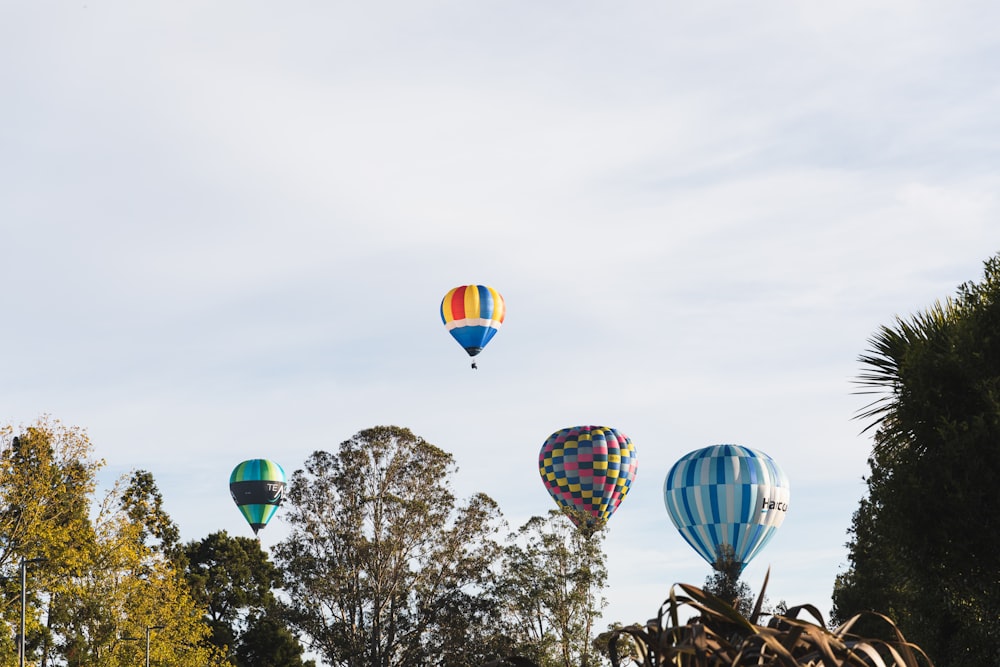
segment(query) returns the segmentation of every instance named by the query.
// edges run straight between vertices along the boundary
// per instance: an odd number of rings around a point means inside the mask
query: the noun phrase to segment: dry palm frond
[[[615,630],[608,638],[609,655],[614,667],[623,667],[617,650],[623,636],[628,636],[632,645],[638,648],[628,660],[643,667],[807,667],[855,666],[860,667],[932,667],[932,663],[919,648],[907,642],[891,620],[881,615],[875,615],[887,623],[895,635],[895,641],[862,638],[849,632],[856,618],[833,630],[826,629],[819,611],[811,605],[803,605],[789,609],[785,614],[772,616],[766,625],[757,625],[763,598],[761,593],[750,619],[744,618],[730,604],[694,586],[679,584],[671,589],[670,598],[662,605],[657,618],[650,620],[645,627],[635,625]],[[682,625],[679,621],[680,611],[686,607],[698,614]],[[798,619],[800,612],[811,616],[813,620]]]

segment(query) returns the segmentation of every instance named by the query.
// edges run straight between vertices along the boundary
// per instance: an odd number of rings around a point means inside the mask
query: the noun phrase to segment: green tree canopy
[[[865,499],[861,501],[850,528],[849,568],[838,577],[834,595],[834,617],[841,619],[870,608],[896,619],[906,636],[927,650],[938,666],[997,664],[1000,639],[1000,498],[995,484],[1000,477],[1000,257],[986,261],[983,281],[961,285],[956,296],[908,319],[897,318],[894,325],[882,327],[870,341],[870,350],[860,358],[864,368],[860,381],[876,398],[861,415],[875,432]]]
[[[728,544],[722,544],[713,567],[713,571],[706,580],[703,587],[704,591],[720,598],[747,618],[751,615],[754,605],[753,593],[750,587],[741,578],[743,564],[735,555],[733,547]]]
[[[207,609],[207,619],[213,628],[214,642],[220,646],[233,646],[241,630],[240,626],[249,614],[263,609],[275,600],[271,589],[278,582],[279,573],[256,539],[241,536],[230,537],[225,530],[208,535],[201,540],[189,542],[184,549],[187,567],[186,576],[196,599]]]
[[[511,637],[515,642],[517,654],[530,658],[541,667],[590,667],[604,662],[602,656],[593,650],[594,625],[606,603],[602,595],[607,576],[606,559],[602,546],[606,529],[577,528],[562,511],[552,509],[545,518],[534,516],[512,536],[504,552],[501,596]]]
[[[207,610],[206,621],[212,630],[211,643],[227,650],[235,664],[250,666],[267,664],[272,667],[301,667],[303,649],[294,634],[288,629],[272,591],[279,581],[280,573],[256,539],[241,536],[231,537],[223,530],[199,540],[190,542],[184,547],[187,581],[197,602]]]
[[[248,619],[247,627],[235,651],[236,667],[258,667],[262,665],[269,667],[315,667],[315,662],[311,660],[303,660],[303,647],[281,618],[280,613],[272,608],[268,608],[259,613],[253,615]]]
[[[283,517],[292,527],[289,537],[274,547],[275,560],[284,573],[283,588],[292,625],[308,639],[311,648],[338,667],[456,666],[483,663],[491,648],[488,594],[493,577],[491,566],[500,551],[494,539],[500,518],[496,503],[481,493],[460,504],[450,489],[449,478],[456,470],[452,456],[401,427],[383,426],[364,430],[342,443],[336,452],[315,451],[292,476]]]

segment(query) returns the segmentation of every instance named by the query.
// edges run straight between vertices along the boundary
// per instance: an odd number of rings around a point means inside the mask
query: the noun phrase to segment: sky
[[[104,467],[102,485],[136,468],[152,472],[185,542],[219,531],[252,535],[227,492],[231,468],[246,458],[274,458],[291,474],[315,450],[331,451],[360,430],[377,425],[401,425],[454,455],[459,469],[451,484],[462,499],[480,490],[497,500],[511,529],[554,506],[537,475],[537,452],[550,433],[577,424],[613,425],[636,443],[640,469],[631,491],[609,524],[606,622],[652,618],[675,582],[703,584],[710,570],[675,531],[663,507],[662,480],[677,458],[699,447],[732,442],[765,451],[781,465],[792,483],[785,525],[743,575],[755,591],[770,567],[769,600],[829,608],[834,579],[846,567],[847,528],[862,496],[872,435],[856,417],[869,398],[857,394],[858,359],[879,327],[924,309],[982,275],[983,262],[1000,249],[1000,47],[996,3],[875,0],[837,2],[507,2],[459,0],[340,2],[54,0],[0,5],[0,308],[0,420],[26,426],[43,414],[86,430]],[[494,285],[506,298],[507,320],[474,369],[439,321],[444,292],[468,282]],[[260,537],[266,550],[288,533],[279,513]]]

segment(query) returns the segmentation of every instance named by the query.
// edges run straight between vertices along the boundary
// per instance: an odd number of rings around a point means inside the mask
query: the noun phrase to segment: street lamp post
[[[155,629],[162,629],[166,626],[160,625],[147,625],[145,628],[145,663],[146,667],[149,667],[150,663],[150,643],[151,631]],[[124,636],[120,638],[123,641],[139,641],[141,638],[129,636]]]
[[[145,638],[146,642],[145,653],[145,667],[150,667],[150,642],[151,630],[156,629],[162,629],[166,626],[160,625],[151,626],[147,625],[145,629]]]
[[[24,667],[25,663],[25,628],[26,606],[26,586],[27,580],[26,573],[28,564],[43,562],[45,558],[38,558],[26,559],[22,557],[20,565],[20,580],[21,592],[20,601],[21,605],[20,612],[19,656],[19,666]]]

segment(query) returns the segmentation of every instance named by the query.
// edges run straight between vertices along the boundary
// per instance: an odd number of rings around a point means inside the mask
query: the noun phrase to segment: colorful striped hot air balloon
[[[281,502],[286,483],[285,473],[281,466],[274,462],[266,459],[251,459],[238,464],[231,473],[229,488],[233,499],[256,535],[260,529],[264,528],[276,512]]]
[[[502,296],[494,288],[483,285],[466,285],[452,288],[443,298],[440,309],[441,318],[448,331],[470,356],[477,356],[498,331],[505,318],[505,304]],[[477,367],[473,360],[472,367]]]
[[[637,470],[637,455],[635,447],[628,437],[610,426],[577,426],[556,431],[543,443],[539,456],[539,470],[546,489],[560,507],[568,511],[568,515],[578,527],[590,534],[604,525],[622,502],[635,478]]]
[[[723,552],[723,545],[729,545],[742,570],[770,540],[785,518],[789,501],[789,480],[773,459],[763,452],[738,445],[723,444],[692,451],[677,461],[666,476],[663,489],[666,508],[670,518],[683,538],[710,564],[714,565]]]

